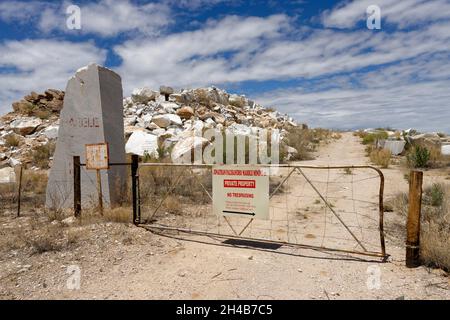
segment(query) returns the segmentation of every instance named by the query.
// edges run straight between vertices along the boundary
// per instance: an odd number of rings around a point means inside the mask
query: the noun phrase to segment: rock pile
[[[444,133],[428,132],[430,133],[420,133],[413,129],[411,129],[400,131],[395,131],[372,129],[365,129],[364,132],[371,134],[378,134],[381,132],[386,132],[389,138],[377,141],[377,147],[384,148],[390,150],[392,154],[397,155],[403,154],[407,145],[414,146],[418,145],[426,148],[430,150],[440,150],[442,155],[450,155],[450,136]]]
[[[49,147],[52,140],[56,139],[58,134],[59,112],[62,109],[64,97],[64,92],[54,89],[50,89],[41,95],[34,92],[24,97],[21,101],[15,102],[12,106],[14,111],[0,118],[0,168],[11,167],[21,164],[33,164],[33,152],[40,147]]]
[[[265,108],[244,96],[229,93],[216,87],[183,90],[176,92],[173,88],[164,86],[157,91],[146,88],[137,89],[133,91],[131,97],[125,98],[123,106],[125,133],[128,142],[126,148],[128,153],[134,153],[142,155],[147,153],[157,155],[158,151],[162,146],[167,149],[175,148],[177,144],[184,150],[188,141],[186,132],[211,128],[216,128],[220,130],[227,130],[235,134],[250,135],[260,128],[271,129],[279,129],[282,137],[290,127],[298,126],[293,119],[274,110]],[[0,118],[0,168],[13,167],[21,163],[33,166],[32,152],[37,148],[54,142],[58,135],[59,121],[59,113],[63,106],[64,92],[51,89],[42,94],[32,93],[26,96],[20,101],[13,104],[14,111]]]
[[[54,89],[48,89],[45,93],[41,94],[34,92],[26,96],[20,101],[13,103],[12,105],[14,112],[19,114],[31,116],[32,115],[39,117],[39,114],[43,114],[43,112],[54,113],[59,113],[63,106],[64,96],[64,92]]]
[[[214,128],[221,130],[226,130],[237,135],[251,135],[257,128],[272,129],[279,129],[283,135],[289,127],[297,126],[293,119],[274,110],[269,110],[243,96],[228,93],[215,87],[176,91],[169,87],[161,87],[159,92],[144,88],[135,90],[129,98],[124,99],[125,134],[132,137],[127,145],[127,152],[141,154],[147,152],[151,155],[157,156],[157,148],[162,146],[166,149],[174,148],[173,155],[182,152],[178,149],[189,150],[189,146],[185,146],[188,142],[186,132]],[[147,151],[140,148],[141,144],[148,146]]]

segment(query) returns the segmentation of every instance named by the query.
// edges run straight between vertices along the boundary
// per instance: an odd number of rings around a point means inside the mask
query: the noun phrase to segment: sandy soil
[[[108,223],[84,226],[82,237],[71,248],[31,255],[19,250],[8,250],[0,255],[0,299],[450,299],[450,280],[443,271],[424,267],[409,270],[404,265],[404,245],[399,230],[402,220],[396,213],[386,213],[387,249],[390,258],[384,263],[378,258],[333,253],[301,248],[283,247],[277,249],[232,247],[219,238],[166,233],[161,236],[130,225]],[[272,199],[272,217],[284,217],[268,236],[253,225],[250,235],[301,243],[351,249],[361,249],[328,209],[317,201],[318,197],[300,175],[294,175],[284,192]],[[372,179],[355,182],[359,176],[355,170],[350,174],[340,171],[329,174],[304,171],[317,184],[317,188],[326,196],[354,233],[375,251],[379,250],[379,235],[376,229],[376,215],[377,185],[372,173],[362,173]],[[368,164],[363,147],[351,133],[345,133],[341,139],[322,147],[317,154],[317,159],[300,163],[304,165],[344,165]],[[408,189],[403,172],[398,166],[383,170],[386,178],[386,198]],[[68,275],[67,266],[78,266],[81,273],[81,288],[73,290],[67,288]],[[27,218],[13,219],[1,216],[2,237],[8,233],[4,231],[19,223],[26,223]],[[431,171],[426,173],[426,183],[444,179],[446,173]],[[380,283],[373,282],[374,275],[380,274]],[[368,203],[352,201],[360,198],[367,199]],[[326,236],[321,236],[326,225]],[[286,220],[293,223],[287,227]]]

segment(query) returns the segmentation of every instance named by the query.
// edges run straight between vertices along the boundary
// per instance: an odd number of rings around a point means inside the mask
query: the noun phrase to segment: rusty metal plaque
[[[86,170],[104,170],[109,169],[109,149],[107,143],[102,143],[98,144],[86,144]]]

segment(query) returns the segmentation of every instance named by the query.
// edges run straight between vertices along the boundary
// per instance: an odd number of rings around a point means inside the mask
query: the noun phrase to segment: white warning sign
[[[232,166],[213,166],[213,210],[216,215],[223,216],[236,216],[261,219],[265,220],[269,220],[269,176],[267,168],[253,167],[244,166],[240,167]]]

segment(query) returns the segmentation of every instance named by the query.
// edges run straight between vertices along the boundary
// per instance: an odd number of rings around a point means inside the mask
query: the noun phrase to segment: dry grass
[[[8,147],[17,147],[20,145],[21,141],[17,134],[10,134],[5,137],[4,136],[5,145]]]
[[[24,241],[27,246],[31,247],[34,253],[40,254],[46,252],[54,251],[58,251],[62,249],[64,241],[63,240],[64,236],[63,229],[58,225],[48,225],[44,227],[23,237]]]
[[[132,210],[131,208],[123,207],[119,207],[117,208],[106,210],[104,212],[103,219],[106,221],[117,223],[131,223],[132,221]]]
[[[317,147],[322,143],[329,143],[333,139],[340,139],[342,136],[329,130],[320,128],[314,129],[303,129],[298,127],[294,127],[289,129],[286,138],[287,144],[297,150],[297,154],[289,160],[294,161],[311,160],[313,159],[312,152],[316,151]],[[281,160],[283,163],[287,155],[282,149],[280,155]]]
[[[358,131],[354,133],[354,136],[359,136],[362,140],[362,144],[367,145],[373,145],[378,140],[383,140],[388,138],[388,134],[385,130],[381,130],[374,133],[369,133],[362,131]]]
[[[155,199],[159,199],[168,192],[175,197],[180,201],[186,201],[199,204],[206,203],[210,201],[208,196],[204,190],[203,187],[211,193],[212,189],[212,180],[211,171],[200,169],[191,171],[187,168],[161,167],[143,167],[140,171],[140,188],[141,200],[144,205],[155,201]]]
[[[48,178],[47,172],[43,171],[24,170],[23,174],[22,189],[25,192],[32,192],[36,194],[45,194]]]
[[[429,147],[430,159],[429,158],[430,167],[435,168],[439,168],[450,167],[450,156],[446,155],[442,155],[441,148],[435,147]]]
[[[399,194],[385,202],[384,205],[385,212],[396,212],[402,216],[404,218],[406,218],[408,214],[408,195],[405,193],[399,193]]]
[[[43,109],[39,109],[34,112],[34,115],[42,120],[46,120],[50,118],[52,116],[52,112],[49,110]]]
[[[169,213],[172,214],[180,214],[182,211],[182,207],[180,201],[181,200],[176,197],[177,196],[169,195],[166,199],[164,203],[164,210]]]
[[[8,184],[0,184],[0,212],[2,212],[7,209],[11,209],[17,201],[17,188],[15,183],[10,183]]]
[[[423,194],[423,199],[420,240],[420,253],[423,263],[445,269],[450,271],[450,185],[434,184],[429,187],[425,188]],[[386,211],[394,211],[399,213],[405,221],[408,214],[408,194],[402,193],[384,204]]]
[[[435,265],[445,269],[450,270],[450,185],[435,184],[424,191],[424,201],[426,205],[422,213],[423,217],[421,232],[421,259],[427,264]]]
[[[378,166],[382,168],[388,168],[390,164],[392,155],[390,151],[386,149],[380,149],[374,148],[370,153],[370,158],[371,162]]]
[[[14,106],[14,111],[21,114],[29,116],[33,116],[36,108],[33,104],[27,101],[22,103],[21,103],[16,106]]]
[[[32,165],[33,165],[41,169],[48,169],[49,167],[50,157],[52,157],[54,153],[56,145],[53,141],[48,143],[44,145],[38,146],[31,152]]]
[[[45,196],[48,177],[46,172],[28,170],[24,170],[22,177],[22,188],[21,205],[24,210],[42,208],[45,203]],[[16,183],[6,184],[0,184],[0,210],[11,209],[15,210],[17,207],[18,185],[18,180]],[[17,178],[19,169],[17,167],[16,172],[16,176]]]

